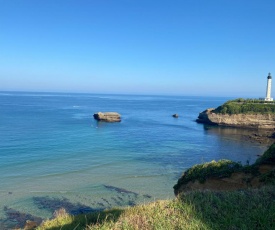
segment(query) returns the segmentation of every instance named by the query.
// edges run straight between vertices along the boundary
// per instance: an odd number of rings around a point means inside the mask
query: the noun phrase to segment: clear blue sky
[[[264,97],[268,72],[272,73],[275,81],[275,0],[269,0],[0,0],[0,90],[42,91],[105,93],[162,94],[220,96]],[[275,95],[275,82],[273,89]]]

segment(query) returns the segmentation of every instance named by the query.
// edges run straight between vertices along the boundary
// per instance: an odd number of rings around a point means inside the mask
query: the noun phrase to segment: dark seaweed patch
[[[113,186],[105,185],[103,186],[109,190],[115,191],[122,194],[132,194],[136,196],[137,198],[138,194],[138,193],[131,191],[121,188]]]
[[[149,199],[153,197],[147,194],[146,194],[144,195],[142,196]]]
[[[101,202],[96,203],[100,206],[105,207],[103,203]]]
[[[123,198],[119,196],[117,198],[121,201],[123,201]]]
[[[122,204],[117,198],[119,197],[115,198],[117,197],[111,197],[111,198],[115,203],[117,205],[122,206]],[[123,201],[123,200],[122,199],[122,201]]]
[[[129,200],[128,203],[129,206],[135,206],[136,204],[137,203],[133,200]]]
[[[52,212],[53,212],[56,210],[63,208],[69,213],[74,215],[91,212],[95,211],[99,211],[96,209],[94,209],[88,206],[78,203],[74,204],[70,202],[69,201],[67,198],[57,199],[59,198],[51,198],[47,196],[43,197],[33,197],[33,198],[34,203],[38,206],[39,209],[46,209]]]
[[[108,204],[110,206],[111,206],[110,202],[106,199],[104,198],[101,199]]]
[[[34,216],[30,214],[21,212],[17,210],[10,208],[9,208],[5,206],[4,209],[4,213],[5,211],[6,218],[4,221],[4,225],[6,225],[6,229],[15,228],[24,228],[25,225],[27,221],[33,221],[38,224],[39,224],[42,222],[42,218]],[[5,230],[5,227],[4,228]]]

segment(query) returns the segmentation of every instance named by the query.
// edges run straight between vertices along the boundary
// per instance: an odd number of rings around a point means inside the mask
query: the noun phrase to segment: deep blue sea
[[[207,108],[216,107],[231,98],[208,97],[109,95],[83,94],[39,93],[0,92],[0,229],[22,224],[27,219],[51,218],[55,210],[64,207],[71,213],[77,213],[119,206],[132,205],[160,199],[173,198],[173,186],[184,170],[195,164],[227,158],[236,161],[253,163],[259,154],[263,153],[267,146],[247,141],[242,136],[241,130],[227,128],[207,127],[194,121],[199,113]],[[100,111],[112,111],[119,112],[122,116],[122,121],[118,123],[108,123],[98,122],[93,119],[93,114]],[[180,114],[178,119],[171,117],[175,113]]]

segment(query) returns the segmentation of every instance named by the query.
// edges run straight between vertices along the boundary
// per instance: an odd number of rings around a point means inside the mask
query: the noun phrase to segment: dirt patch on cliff
[[[258,188],[265,184],[260,181],[260,176],[254,177],[254,176],[250,174],[240,173],[234,173],[228,178],[208,178],[204,183],[200,183],[197,179],[195,182],[189,182],[178,190],[177,193],[186,192],[196,190],[204,190],[223,191],[232,191],[242,189],[254,188]],[[271,170],[275,170],[275,167],[269,168],[271,167],[268,167],[269,171]],[[267,172],[266,169],[265,172]]]

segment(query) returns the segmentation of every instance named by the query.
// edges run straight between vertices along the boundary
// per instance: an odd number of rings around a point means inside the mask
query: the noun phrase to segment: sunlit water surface
[[[174,197],[173,186],[184,170],[195,164],[213,160],[228,159],[236,161],[253,163],[259,154],[265,150],[266,146],[249,142],[242,138],[240,131],[235,129],[208,128],[195,122],[199,112],[211,107],[217,107],[230,98],[198,97],[139,96],[121,95],[65,94],[33,93],[13,93],[1,92],[0,98],[0,229],[18,225],[27,218],[50,218],[55,210],[63,206],[71,213],[78,213],[118,206],[132,205],[149,201]],[[99,111],[116,111],[122,115],[122,121],[118,123],[99,123],[94,120],[92,115]],[[171,117],[175,113],[180,114],[178,119]]]

